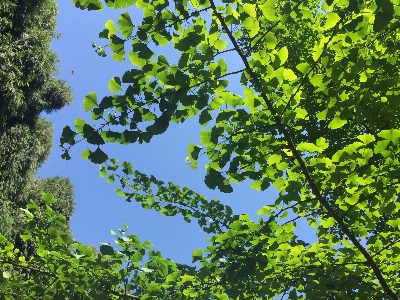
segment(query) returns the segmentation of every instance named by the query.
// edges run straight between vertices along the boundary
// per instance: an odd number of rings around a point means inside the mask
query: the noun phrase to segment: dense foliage
[[[109,82],[110,95],[98,100],[94,91],[85,97],[84,106],[98,125],[91,125],[82,119],[76,119],[75,130],[66,127],[60,140],[65,150],[63,157],[69,159],[69,152],[79,136],[89,144],[82,157],[100,165],[100,176],[118,184],[117,193],[129,201],[138,201],[144,208],[157,210],[168,216],[180,214],[187,220],[196,219],[203,230],[213,235],[207,248],[193,250],[193,260],[198,266],[181,265],[164,258],[146,242],[141,243],[136,236],[125,234],[126,227],[115,234],[119,250],[103,244],[97,257],[86,247],[61,234],[66,218],[54,213],[49,205],[55,200],[45,193],[46,209],[41,211],[34,202],[28,205],[26,215],[29,220],[24,237],[37,243],[39,256],[26,263],[3,238],[4,250],[0,254],[0,260],[8,263],[3,274],[4,294],[11,296],[15,287],[35,298],[50,298],[76,290],[89,299],[119,298],[134,299],[301,299],[399,299],[400,286],[399,137],[399,71],[400,9],[398,1],[380,0],[273,1],[197,0],[186,1],[106,0],[106,6],[125,9],[135,4],[144,12],[141,25],[134,25],[129,11],[122,13],[116,25],[111,19],[99,36],[105,39],[108,47],[93,45],[100,56],[111,54],[116,61],[130,60],[134,67]],[[133,169],[132,164],[108,157],[101,145],[108,143],[149,143],[154,135],[165,133],[170,122],[184,123],[190,117],[197,117],[203,128],[200,134],[201,145],[189,145],[188,163],[195,169],[201,156],[207,158],[205,183],[210,188],[230,193],[234,184],[250,179],[252,188],[262,191],[272,185],[279,190],[279,198],[259,210],[260,220],[254,221],[247,215],[235,215],[229,207],[171,183],[167,184]],[[316,233],[316,241],[310,244],[294,233],[299,220],[305,220]],[[100,0],[73,0],[77,7],[91,10],[102,9]],[[13,270],[29,267],[38,273],[32,280],[24,280]],[[177,62],[161,54],[163,46],[179,55]],[[240,88],[233,82],[240,77]]]
[[[50,122],[44,119],[39,119],[32,129],[23,124],[19,124],[5,130],[0,137],[0,189],[3,191],[0,197],[2,199],[7,199],[19,197],[28,182],[33,175],[35,170],[39,168],[47,159],[51,151],[53,134],[52,126]]]
[[[0,2],[0,233],[16,246],[27,259],[35,255],[37,248],[32,243],[23,241],[20,236],[24,231],[26,219],[20,208],[25,208],[32,198],[36,200],[40,207],[45,207],[45,203],[40,201],[42,192],[51,192],[61,200],[54,208],[57,213],[61,213],[69,219],[73,211],[74,200],[72,186],[69,180],[58,176],[50,178],[40,179],[34,174],[47,159],[51,152],[53,136],[53,128],[49,121],[40,117],[41,113],[57,110],[69,103],[72,99],[72,94],[69,86],[63,81],[57,78],[58,60],[57,56],[51,49],[50,44],[53,38],[57,38],[56,25],[57,4],[52,0],[28,1],[5,0]],[[68,225],[63,232],[71,234]],[[27,276],[26,272],[18,272],[22,276]]]
[[[57,38],[56,25],[57,3],[53,0],[35,0],[31,1],[5,0],[0,3],[0,123],[0,133],[20,123],[34,125],[40,113],[44,111],[49,112],[59,109],[69,103],[72,99],[72,94],[70,88],[63,80],[56,78],[58,66],[58,57],[51,49],[50,44],[53,38]]]

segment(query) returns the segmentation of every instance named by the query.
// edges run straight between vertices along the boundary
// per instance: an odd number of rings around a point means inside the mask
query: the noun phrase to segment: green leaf
[[[108,158],[107,154],[103,152],[100,148],[97,148],[94,152],[90,152],[90,154],[88,157],[90,161],[96,164],[101,164],[105,162]]]
[[[120,38],[115,35],[111,36],[109,45],[110,45],[111,50],[114,52],[112,56],[113,59],[118,61],[120,62],[124,60],[125,50],[124,51],[124,46],[125,40],[124,40]]]
[[[54,198],[53,194],[49,193],[42,193],[42,197],[44,200],[46,205],[53,204],[51,203],[55,203],[58,201]]]
[[[194,262],[198,261],[202,259],[202,253],[201,249],[197,248],[199,249],[195,249],[192,254],[192,258],[193,258],[192,262]]]
[[[83,133],[83,129],[85,125],[87,125],[86,121],[84,121],[84,120],[80,118],[76,118],[75,121],[75,129],[78,131],[76,132],[81,134]]]
[[[120,90],[122,90],[121,83],[121,79],[118,77],[114,77],[109,81],[108,86],[108,90],[109,88],[110,92],[116,92]]]
[[[341,117],[336,116],[329,124],[328,127],[331,129],[336,129],[340,128],[346,124],[347,122],[347,120],[343,120],[339,118]]]
[[[299,107],[294,110],[294,111],[296,114],[296,119],[306,119],[308,115],[307,111],[303,108]]]
[[[400,218],[397,219],[393,220],[391,220],[387,221],[387,224],[392,227],[395,228],[396,228],[400,229]]]
[[[25,242],[32,239],[32,236],[30,235],[21,235],[21,239]]]
[[[242,23],[242,25],[246,28],[244,29],[251,30],[253,29],[253,25],[255,20],[253,18],[249,17],[245,19]]]
[[[296,66],[296,67],[300,72],[304,74],[308,72],[311,68],[309,64],[307,63],[301,63]]]
[[[88,158],[90,154],[91,153],[89,148],[87,148],[81,153],[81,157],[85,160],[88,159]]]
[[[250,186],[250,187],[259,191],[263,191],[267,189],[270,185],[270,184],[271,183],[264,179],[265,180],[257,180],[251,183]]]
[[[82,133],[83,137],[86,139],[88,143],[92,144],[97,145],[105,144],[104,140],[99,133],[99,132],[89,125],[88,124],[84,124],[83,126]]]
[[[358,135],[357,138],[360,140],[366,145],[370,143],[375,141],[376,140],[374,136],[370,134],[366,134],[362,135]]]
[[[75,143],[74,137],[75,137],[77,133],[71,130],[72,129],[68,126],[65,126],[63,129],[60,139],[60,146],[62,146],[66,143],[70,145],[74,145]]]
[[[256,18],[257,14],[256,16],[256,6],[254,4],[244,3],[242,7],[243,9],[250,17],[255,18]]]
[[[216,50],[221,51],[225,49],[228,43],[229,42],[219,39],[213,44],[215,45],[213,45]]]
[[[324,137],[319,137],[321,138],[318,138],[316,142],[316,146],[320,147],[323,150],[327,149],[329,147],[329,143],[327,141]]]
[[[105,0],[107,6],[111,8],[118,9],[125,9],[129,7],[129,6],[133,6],[136,2],[136,0]]]
[[[201,146],[193,145],[195,144],[191,143],[190,144],[188,147],[188,151],[189,155],[192,159],[197,160],[198,158],[198,156],[202,148]]]
[[[126,13],[121,14],[118,21],[119,28],[122,34],[125,38],[128,38],[131,34],[133,30],[134,26],[132,22],[131,18],[128,12],[124,12]]]
[[[165,113],[164,112],[161,116],[156,119],[155,120],[154,124],[147,127],[146,130],[148,132],[154,135],[158,135],[164,133],[167,129],[169,126],[169,122],[170,120],[167,114]]]
[[[202,111],[199,116],[199,123],[202,125],[206,125],[211,119],[212,121],[212,117],[209,111],[209,110],[206,109]]]
[[[276,21],[277,18],[275,14],[276,11],[275,6],[275,0],[268,0],[258,7],[262,10],[264,16],[269,20],[274,21]]]
[[[34,216],[31,212],[26,209],[21,208],[19,209],[25,213],[25,216],[26,214],[28,218],[32,219]]]
[[[100,247],[100,253],[103,255],[114,255],[114,250],[110,245],[106,244],[102,244]]]
[[[323,149],[312,143],[304,142],[302,142],[297,145],[296,149],[300,151],[306,151],[311,153],[314,152],[322,152]]]
[[[115,178],[114,174],[110,174],[107,179],[107,183],[112,184],[115,182]]]
[[[376,16],[375,14],[375,19],[374,23],[373,28],[375,32],[379,32],[387,28],[390,23],[392,19],[391,16],[389,16],[386,14],[382,12],[377,12]]]
[[[326,219],[322,219],[321,222],[321,224],[324,228],[328,228],[333,226],[336,222],[334,219],[335,218],[330,217]]]
[[[325,111],[322,111],[316,114],[316,117],[320,120],[326,120],[327,110],[323,110]]]
[[[392,129],[388,130],[382,130],[379,134],[378,132],[378,136],[392,142],[395,145],[397,145],[399,141],[400,135],[400,130],[398,129]]]
[[[315,74],[310,80],[311,83],[316,87],[322,87],[323,85],[323,80],[325,76],[321,74]]]
[[[277,56],[279,57],[280,61],[280,65],[282,65],[287,61],[289,53],[288,50],[286,46],[283,47],[278,51]]]
[[[83,10],[86,9],[90,11],[91,10],[95,10],[99,11],[103,9],[103,6],[100,0],[73,0],[73,2],[74,6]]]
[[[333,28],[340,20],[340,18],[338,14],[334,12],[328,12],[326,15],[326,22],[324,26],[324,28],[325,30]]]
[[[210,189],[214,189],[217,187],[222,192],[227,193],[231,193],[233,190],[228,181],[222,176],[220,172],[217,171],[212,168],[208,168],[207,170],[207,174],[204,181],[206,184]]]
[[[90,93],[84,97],[83,104],[85,112],[87,112],[91,110],[93,108],[97,106],[97,96],[95,92],[92,92]]]
[[[128,54],[130,61],[133,65],[138,67],[141,68],[145,66],[147,62],[147,60],[139,57],[139,54],[135,52],[130,51]]]
[[[294,72],[290,69],[284,69],[283,72],[283,76],[286,80],[291,81],[293,81],[297,79],[297,77]]]
[[[263,40],[263,41],[268,49],[275,49],[277,42],[277,40],[275,36],[272,32],[268,32]]]
[[[3,278],[9,279],[10,277],[11,279],[12,274],[8,271],[3,271],[2,275],[3,273]]]
[[[145,268],[147,267],[142,267],[141,270],[146,273],[150,273],[154,271],[153,269]]]
[[[99,174],[101,178],[104,178],[107,174],[107,172],[104,166],[101,165],[100,168],[100,174]]]
[[[176,43],[175,43],[174,47],[178,50],[183,52],[187,51],[192,48],[195,47],[200,44],[200,43],[203,39],[203,35],[196,33],[198,32],[192,31],[185,36]]]

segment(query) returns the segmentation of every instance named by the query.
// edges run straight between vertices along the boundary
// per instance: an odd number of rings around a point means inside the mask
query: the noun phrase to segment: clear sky
[[[74,238],[80,242],[97,246],[102,242],[112,242],[113,238],[109,231],[121,228],[123,223],[129,224],[129,233],[138,235],[142,240],[151,240],[155,249],[161,251],[163,255],[181,263],[190,263],[192,250],[207,247],[206,235],[195,222],[186,223],[181,216],[165,217],[155,211],[147,211],[135,203],[129,203],[115,194],[115,186],[108,184],[105,179],[99,178],[99,166],[82,159],[80,155],[87,145],[75,145],[70,152],[72,159],[68,161],[62,160],[59,140],[63,127],[69,125],[73,129],[74,119],[78,117],[90,121],[90,114],[84,112],[82,104],[84,96],[93,91],[97,92],[98,99],[110,94],[107,86],[110,79],[115,76],[122,76],[125,70],[132,68],[129,60],[119,63],[108,57],[104,58],[98,57],[91,45],[93,41],[102,46],[102,41],[98,39],[98,33],[104,29],[104,25],[108,19],[117,20],[122,11],[105,8],[102,12],[82,11],[74,7],[71,1],[59,1],[58,30],[61,34],[61,38],[53,42],[53,49],[58,53],[60,60],[60,78],[66,80],[73,89],[75,101],[69,106],[58,112],[45,116],[53,122],[54,130],[54,147],[50,159],[38,172],[43,177],[59,175],[70,178],[74,186],[76,206],[71,222]],[[140,171],[166,182],[170,181],[182,186],[186,186],[210,199],[215,198],[232,207],[236,214],[247,213],[254,219],[258,218],[255,212],[264,205],[272,203],[278,193],[272,188],[262,192],[251,189],[248,182],[233,186],[234,192],[228,195],[208,189],[204,183],[205,168],[200,164],[198,170],[191,170],[185,163],[188,143],[200,144],[199,137],[200,128],[197,117],[191,120],[180,125],[172,124],[166,133],[153,138],[150,144],[123,146],[115,144],[105,147],[109,156],[129,161]],[[139,24],[140,15],[135,7],[128,9],[132,16],[137,16],[137,20],[133,19],[134,23]],[[168,48],[160,48],[158,54],[168,55]]]

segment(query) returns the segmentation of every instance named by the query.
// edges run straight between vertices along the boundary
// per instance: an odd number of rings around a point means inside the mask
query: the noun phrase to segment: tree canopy
[[[58,57],[51,49],[50,44],[53,38],[57,38],[56,25],[57,3],[53,0],[34,0],[30,1],[6,0],[0,4],[0,86],[0,96],[1,100],[0,105],[0,132],[21,123],[33,126],[41,112],[51,112],[59,109],[72,101],[72,94],[69,86],[63,80],[56,78],[58,67]]]
[[[43,208],[45,204],[40,195],[44,192],[50,192],[57,196],[60,201],[53,208],[56,213],[61,213],[69,219],[72,214],[74,203],[72,184],[68,179],[57,176],[50,178],[39,178],[35,173],[42,164],[48,159],[53,143],[53,131],[52,124],[47,120],[39,116],[43,112],[48,113],[57,110],[66,105],[72,100],[71,88],[62,80],[57,78],[58,62],[57,56],[50,47],[53,39],[57,37],[56,24],[57,4],[52,0],[40,0],[28,1],[6,0],[0,2],[0,192],[0,232],[2,240],[6,238],[27,260],[36,255],[38,249],[32,242],[21,239],[27,220],[20,208],[25,208],[32,198]],[[18,269],[16,274],[27,280],[31,274],[24,269]],[[4,292],[2,284],[0,284],[0,298],[8,297]],[[63,234],[71,234],[68,223],[63,230]],[[0,263],[0,270],[4,270],[3,259]]]
[[[129,201],[137,201],[146,209],[155,209],[167,216],[182,215],[186,221],[196,220],[201,228],[212,235],[208,248],[193,250],[193,265],[183,265],[164,258],[146,242],[126,233],[127,226],[114,233],[119,249],[102,244],[99,255],[62,234],[65,218],[51,210],[52,196],[44,193],[47,208],[41,209],[33,202],[26,207],[28,221],[23,238],[36,242],[39,256],[28,262],[4,238],[0,259],[8,263],[3,275],[4,291],[10,297],[17,289],[28,290],[31,296],[49,298],[75,292],[90,299],[275,299],[398,299],[400,288],[399,140],[400,136],[398,63],[399,51],[400,2],[387,0],[365,1],[332,0],[320,1],[296,0],[292,1],[196,0],[187,1],[105,0],[105,6],[127,9],[116,22],[109,20],[99,35],[107,45],[92,45],[98,54],[119,61],[129,60],[134,67],[107,83],[111,94],[98,100],[94,91],[84,98],[83,105],[96,125],[82,119],[76,119],[74,128],[65,127],[60,141],[65,150],[63,157],[69,160],[71,147],[81,140],[89,144],[81,156],[100,166],[100,176],[117,185],[116,193]],[[233,190],[232,184],[250,180],[253,188],[264,192],[271,185],[280,191],[278,198],[258,210],[261,219],[254,221],[247,215],[236,215],[230,207],[215,200],[209,200],[188,188],[165,182],[134,169],[132,163],[109,157],[102,146],[107,143],[150,143],[153,136],[165,133],[170,122],[183,123],[195,116],[203,127],[200,136],[201,145],[189,144],[187,161],[193,169],[204,162],[207,172],[204,182],[209,188],[228,193]],[[296,224],[304,219],[316,234],[316,241],[310,244],[295,234]],[[80,9],[96,10],[104,8],[100,0],[73,0]],[[28,267],[37,274],[34,280],[22,280],[13,270]],[[130,9],[135,4],[144,14],[140,24],[133,24]],[[176,61],[162,54],[163,49],[174,50],[178,57]]]

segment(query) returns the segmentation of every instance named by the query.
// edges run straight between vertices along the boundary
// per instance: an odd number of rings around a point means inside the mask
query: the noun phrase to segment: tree
[[[63,80],[56,78],[58,66],[58,57],[51,49],[50,45],[53,38],[57,38],[56,25],[57,3],[53,0],[42,1],[38,0],[29,1],[5,0],[0,5],[0,66],[0,116],[0,133],[18,124],[25,124],[33,126],[41,112],[51,112],[59,109],[71,102],[72,98],[71,88]]]
[[[11,199],[15,202],[39,166],[46,161],[52,146],[52,131],[51,124],[46,120],[39,117],[40,113],[54,111],[68,104],[72,99],[71,89],[65,82],[57,78],[58,62],[57,55],[51,50],[50,45],[53,38],[57,38],[56,25],[57,4],[52,0],[41,1],[37,0],[31,1],[6,0],[1,2],[0,19],[0,139],[0,188],[2,192],[0,200]]]
[[[136,5],[143,10],[144,17],[140,25],[134,27],[129,11],[122,13],[116,25],[111,19],[99,36],[107,40],[108,47],[93,45],[99,55],[106,56],[109,48],[113,59],[121,62],[127,57],[135,67],[109,82],[110,95],[98,101],[94,91],[84,98],[84,108],[100,126],[96,127],[81,119],[75,121],[75,131],[66,126],[60,141],[65,150],[63,157],[69,159],[69,152],[78,135],[90,145],[81,155],[100,166],[100,175],[118,182],[117,193],[128,201],[137,200],[144,208],[157,210],[168,216],[180,214],[188,221],[195,218],[203,230],[213,234],[208,248],[193,250],[193,260],[201,266],[186,266],[169,261],[134,236],[125,234],[126,228],[115,234],[120,250],[102,244],[97,260],[79,244],[60,239],[55,225],[39,227],[49,219],[57,221],[49,206],[42,217],[33,203],[27,208],[27,217],[38,220],[26,229],[34,232],[43,254],[35,263],[41,266],[40,276],[54,279],[54,284],[38,286],[31,282],[21,282],[11,271],[20,264],[9,259],[5,283],[17,281],[21,288],[33,286],[45,294],[48,286],[55,285],[58,292],[79,289],[90,299],[118,297],[148,299],[265,299],[278,297],[292,299],[397,299],[400,288],[399,183],[399,129],[398,82],[399,5],[388,0],[366,1],[329,0],[325,1],[225,1],[216,3],[212,0],[158,1],[108,0],[105,5],[118,9]],[[253,188],[263,191],[272,184],[280,193],[276,201],[259,209],[260,220],[254,221],[246,215],[235,215],[229,207],[171,183],[167,184],[133,169],[132,164],[109,157],[100,147],[107,142],[126,144],[150,142],[152,137],[165,132],[170,122],[184,123],[189,117],[198,117],[203,129],[199,136],[203,145],[189,145],[188,161],[195,169],[201,154],[207,157],[205,184],[228,193],[232,191],[231,184],[250,179]],[[304,218],[317,234],[317,241],[310,244],[295,235],[296,222]],[[156,48],[167,45],[177,51],[180,59],[175,62],[155,53]],[[91,10],[102,9],[102,3],[97,0],[73,0],[77,7]],[[241,91],[235,91],[228,83],[235,75],[240,77]],[[236,55],[236,63],[230,67],[224,57],[229,53]],[[48,241],[47,232],[53,232],[55,239]],[[129,44],[133,47],[125,56],[125,46]],[[54,200],[46,195],[48,205]],[[149,256],[142,261],[147,249]]]
[[[35,177],[35,172],[47,159],[51,152],[53,136],[53,129],[51,123],[39,115],[44,112],[48,113],[57,110],[66,105],[72,100],[71,88],[62,80],[57,78],[58,62],[57,56],[50,47],[53,38],[57,38],[56,25],[57,4],[52,0],[38,1],[40,0],[28,1],[7,0],[0,2],[0,138],[0,233],[17,246],[28,258],[36,253],[36,249],[31,247],[20,240],[25,219],[19,208],[25,208],[31,199],[35,199],[40,206],[44,207],[44,201],[40,201],[42,192],[52,192],[61,200],[54,209],[58,213],[62,213],[69,219],[72,213],[74,203],[72,186],[68,179],[59,177],[40,179]]]

